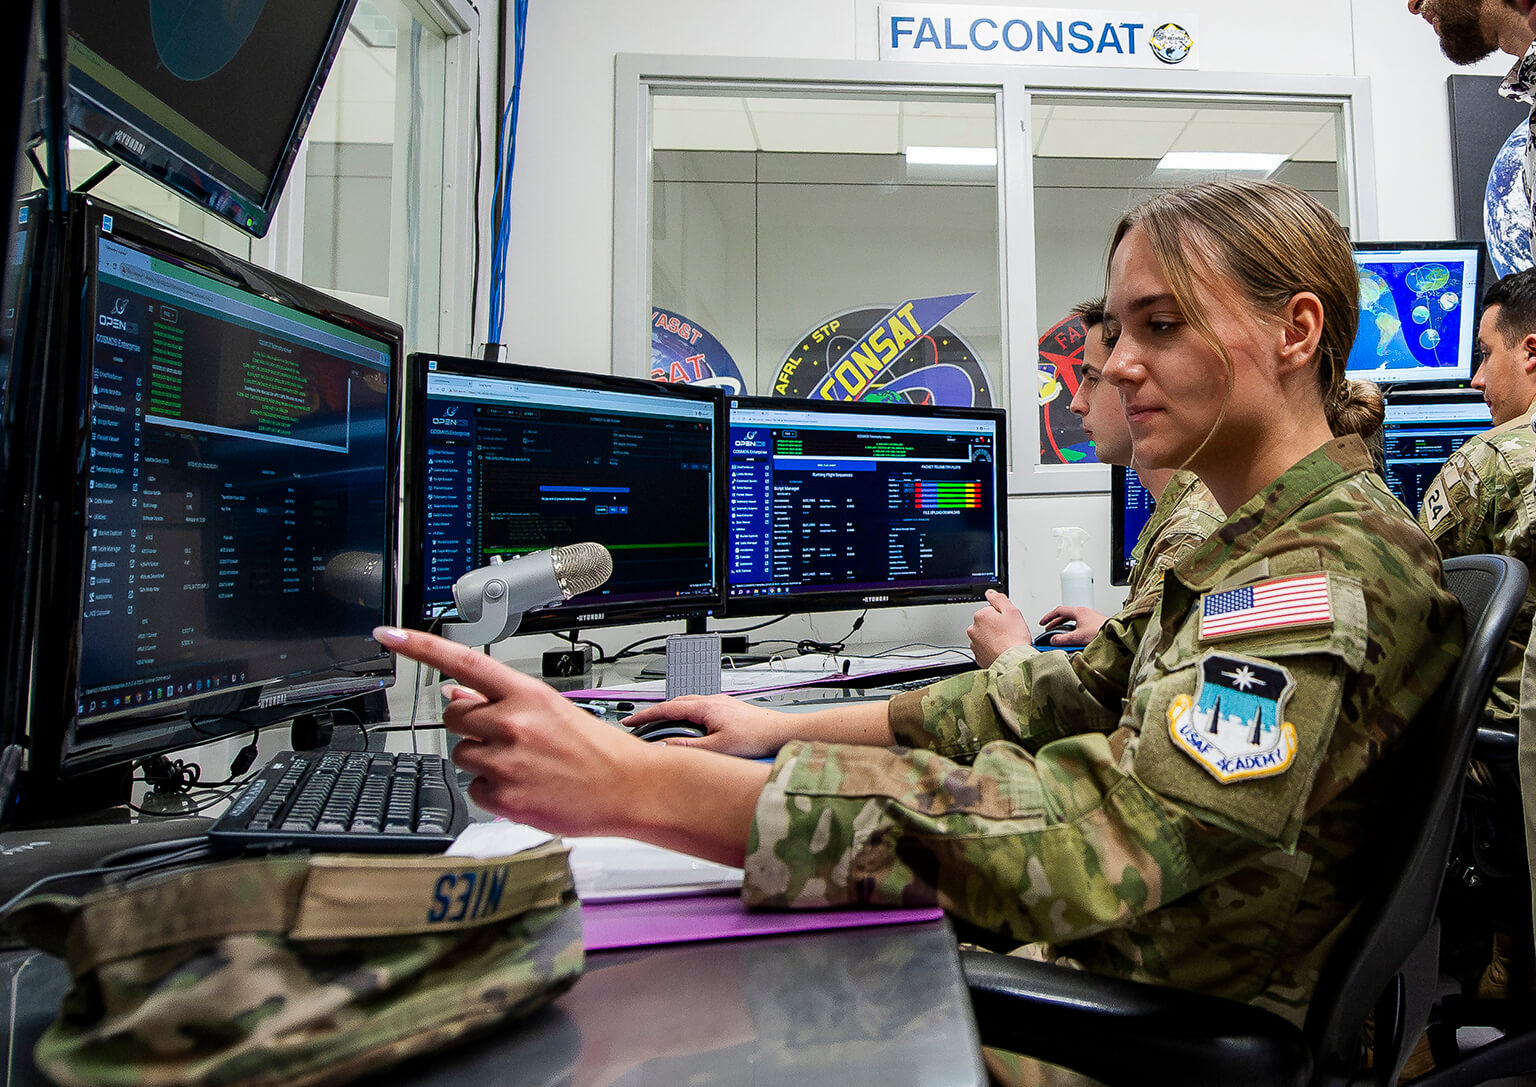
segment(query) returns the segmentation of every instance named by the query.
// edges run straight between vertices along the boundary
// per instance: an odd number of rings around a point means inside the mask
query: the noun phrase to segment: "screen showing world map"
[[[1434,243],[1381,245],[1361,242],[1354,251],[1360,282],[1360,327],[1347,364],[1349,377],[1373,380],[1383,386],[1413,383],[1451,384],[1470,380],[1474,357],[1481,247],[1474,243]]]

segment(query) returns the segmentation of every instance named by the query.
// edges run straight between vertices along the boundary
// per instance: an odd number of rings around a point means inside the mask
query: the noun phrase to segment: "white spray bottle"
[[[1073,526],[1052,528],[1052,533],[1057,538],[1058,556],[1068,560],[1060,571],[1061,604],[1067,606],[1093,607],[1093,570],[1082,558],[1088,535],[1085,529]]]

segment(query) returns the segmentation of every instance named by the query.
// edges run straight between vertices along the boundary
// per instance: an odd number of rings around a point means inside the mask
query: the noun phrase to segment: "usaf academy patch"
[[[1286,701],[1296,685],[1288,671],[1274,664],[1226,654],[1208,653],[1199,662],[1200,674],[1195,696],[1177,695],[1167,712],[1170,738],[1221,783],[1275,775],[1287,769],[1295,758],[1297,742],[1294,725],[1285,720]]]

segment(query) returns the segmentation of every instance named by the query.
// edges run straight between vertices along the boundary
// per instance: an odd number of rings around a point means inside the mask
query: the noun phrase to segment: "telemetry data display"
[[[1390,490],[1412,512],[1417,514],[1424,494],[1450,455],[1472,437],[1492,427],[1489,409],[1481,400],[1462,399],[1458,401],[1394,403],[1388,401],[1383,429],[1386,467],[1385,480]]]
[[[846,605],[902,602],[889,594],[929,589],[954,590],[954,599],[972,599],[1004,579],[1006,545],[1000,520],[998,419],[993,417],[961,418],[900,412],[850,414],[790,403],[782,407],[735,401],[729,404],[728,614],[738,613],[737,603],[756,599],[764,607],[801,607],[801,597],[819,593],[864,594]]]
[[[95,249],[94,305],[90,310],[85,574],[82,607],[79,714],[87,719],[323,668],[381,617],[389,508],[389,403],[390,345],[234,287],[112,237],[109,215]]]

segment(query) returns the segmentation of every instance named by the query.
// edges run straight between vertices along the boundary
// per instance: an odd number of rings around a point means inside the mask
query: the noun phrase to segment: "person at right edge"
[[[1110,251],[1107,314],[1112,349],[1103,377],[1119,389],[1140,464],[1194,470],[1228,516],[1211,538],[1168,572],[1159,603],[1145,619],[1106,622],[1096,641],[1119,650],[1094,656],[1013,648],[989,667],[879,701],[787,714],[725,696],[686,696],[639,711],[629,720],[686,719],[705,726],[704,737],[650,745],[592,717],[545,685],[469,648],[420,632],[380,627],[375,636],[397,654],[433,665],[462,684],[443,713],[445,726],[464,737],[452,753],[480,807],[564,835],[622,835],[744,868],[744,901],[766,909],[937,905],[1021,955],[1251,1003],[1301,1023],[1324,965],[1365,893],[1405,798],[1395,752],[1424,704],[1451,675],[1464,644],[1459,608],[1432,544],[1375,473],[1363,440],[1331,434],[1325,403],[1349,397],[1344,370],[1357,325],[1358,281],[1348,237],[1334,215],[1308,194],[1277,182],[1227,181],[1162,192],[1120,221]],[[988,1064],[1004,1083],[1061,1078],[1019,1055],[991,1053]]]
[[[1488,553],[1509,555],[1536,569],[1536,496],[1533,492],[1533,465],[1536,461],[1536,433],[1532,424],[1536,403],[1536,271],[1526,269],[1497,281],[1485,294],[1476,336],[1481,362],[1470,384],[1483,393],[1494,426],[1454,451],[1424,493],[1418,519],[1444,557]],[[1478,855],[1488,863],[1475,889],[1452,886],[1445,909],[1466,913],[1465,921],[1447,926],[1454,960],[1473,955],[1473,961],[1460,963],[1457,973],[1487,965],[1477,990],[1481,997],[1497,997],[1525,991],[1532,979],[1531,942],[1525,931],[1531,884],[1520,815],[1521,793],[1536,790],[1536,781],[1524,791],[1514,777],[1513,762],[1476,760],[1472,769],[1465,802],[1487,818]],[[1513,738],[1519,731],[1523,659],[1536,611],[1536,584],[1534,580],[1511,629],[1508,659],[1496,682],[1486,710],[1487,724]],[[1520,878],[1499,878],[1506,871]]]
[[[1528,136],[1536,129],[1536,0],[1407,0],[1408,11],[1423,18],[1434,29],[1446,58],[1458,65],[1474,65],[1498,50],[1518,59],[1503,80],[1499,90],[1501,96],[1529,107]],[[1528,204],[1533,200],[1533,184],[1536,180],[1536,139],[1528,139],[1522,166],[1523,191]],[[1536,237],[1536,216],[1532,216],[1531,230]]]

